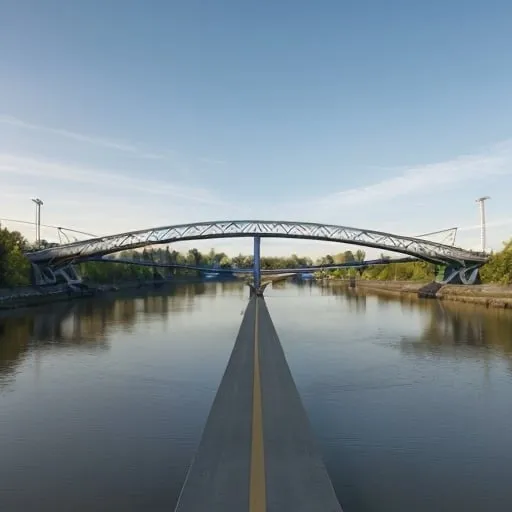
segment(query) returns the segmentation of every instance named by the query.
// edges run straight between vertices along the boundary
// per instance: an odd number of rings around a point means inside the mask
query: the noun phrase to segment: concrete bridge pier
[[[49,266],[45,265],[40,265],[36,263],[31,263],[31,284],[34,286],[40,286],[56,284],[57,280],[54,272]]]
[[[66,284],[71,285],[77,285],[82,283],[82,279],[76,267],[70,263],[66,266],[62,267],[55,271],[57,278],[60,276],[65,280]]]
[[[471,285],[480,284],[479,268],[482,265],[478,264],[465,267],[451,265],[447,265],[444,269],[444,274],[441,279],[441,284],[456,284]]]
[[[266,282],[258,288],[255,288],[253,284],[249,283],[248,284],[248,285],[250,289],[250,295],[251,299],[254,296],[263,297],[265,288],[268,286],[269,282]]]
[[[63,282],[69,285],[77,285],[82,283],[82,279],[75,266],[70,263],[62,267],[56,269],[52,268],[48,265],[41,265],[36,263],[32,263],[31,276],[32,285],[37,286],[54,285]]]

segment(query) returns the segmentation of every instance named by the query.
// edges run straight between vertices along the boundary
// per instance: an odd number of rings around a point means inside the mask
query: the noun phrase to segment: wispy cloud
[[[507,217],[505,218],[500,218],[490,222],[486,222],[486,227],[489,228],[508,226],[512,225],[512,217]],[[473,225],[463,226],[457,229],[462,232],[481,230],[481,224],[475,224]]]
[[[411,194],[424,193],[465,182],[487,178],[494,175],[512,174],[512,139],[490,147],[478,153],[458,157],[448,161],[416,166],[403,170],[391,177],[370,185],[341,191],[315,200],[316,206],[327,209],[359,205],[372,204],[378,201],[388,201]]]
[[[117,141],[106,138],[88,135],[64,129],[56,128],[30,123],[12,116],[0,115],[0,123],[15,127],[57,135],[69,139],[89,144],[130,154],[140,158],[152,160],[161,160],[169,158],[173,152],[171,151],[154,151],[145,149],[141,146],[121,141]]]
[[[224,202],[209,191],[201,188],[195,188],[152,179],[147,171],[137,173],[144,178],[123,175],[107,170],[93,169],[64,163],[0,153],[0,174],[9,174],[24,177],[37,177],[45,181],[56,181],[61,185],[69,182],[95,185],[103,188],[131,190],[140,193],[184,199],[193,203],[201,203],[216,206],[224,205]]]
[[[109,233],[155,225],[205,220],[247,218],[298,220],[336,223],[416,235],[419,231],[433,231],[445,227],[443,215],[433,212],[427,220],[413,214],[409,217],[396,213],[422,202],[429,202],[432,193],[463,189],[477,180],[487,180],[487,186],[506,181],[488,179],[494,176],[512,175],[512,139],[471,154],[436,163],[394,169],[383,172],[384,178],[367,186],[342,190],[319,197],[295,197],[284,188],[281,201],[263,195],[256,197],[241,189],[241,193],[224,200],[211,189],[188,185],[186,180],[179,182],[169,180],[145,169],[128,175],[114,170],[23,155],[0,153],[0,203],[0,216],[21,218],[29,215],[28,210],[29,201],[20,206],[19,197],[30,197],[32,193],[46,194],[55,210],[55,224],[78,226],[87,231]],[[512,221],[506,210],[497,213],[499,218],[488,223],[489,228],[505,229]],[[477,223],[459,228],[463,246],[468,245],[479,227]],[[497,247],[503,236],[497,234],[491,242]],[[73,203],[87,203],[88,208],[74,208]],[[493,188],[486,188],[489,194],[493,196]],[[284,245],[292,251],[289,240]],[[489,229],[489,244],[493,235]]]

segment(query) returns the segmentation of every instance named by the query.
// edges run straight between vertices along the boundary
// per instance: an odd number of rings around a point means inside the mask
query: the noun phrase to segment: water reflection
[[[98,298],[0,314],[0,510],[164,510],[173,509],[235,339],[248,292],[241,283],[200,283],[172,289],[126,291]],[[489,310],[470,305],[377,294],[338,285],[307,282],[299,285],[280,282],[268,290],[268,303],[334,485],[346,511],[508,510],[512,501],[507,474],[512,458],[510,393],[512,381],[512,315],[509,311]],[[45,358],[39,372],[38,357]]]
[[[512,315],[508,311],[488,309],[472,305],[439,301],[432,301],[426,323],[419,337],[404,337],[401,342],[401,348],[405,353],[424,354],[430,354],[440,356],[460,357],[463,353],[465,357],[485,358],[497,355],[512,360]]]
[[[345,285],[324,287],[322,294],[331,295],[342,301],[349,308],[358,313],[365,312],[368,297],[374,297],[380,310],[392,305],[399,305],[402,313],[407,316],[420,313],[418,321],[422,323],[421,333],[417,336],[402,336],[399,348],[406,354],[429,355],[460,357],[463,350],[465,356],[478,358],[482,357],[482,350],[465,350],[472,348],[488,349],[490,356],[495,354],[512,359],[512,313],[506,309],[486,308],[476,305],[449,301],[421,300],[412,295],[391,295],[384,293],[353,289]]]
[[[234,293],[243,296],[246,290],[237,283],[229,282],[219,282],[212,286],[199,282],[155,289],[128,290],[95,298],[50,304],[42,307],[10,311],[0,313],[0,386],[7,381],[7,377],[22,363],[31,351],[53,351],[61,349],[109,350],[109,335],[115,331],[131,332],[143,318],[145,322],[157,317],[167,318],[170,311],[179,312],[192,312],[195,306],[195,298],[204,295],[214,297],[219,294]]]
[[[358,289],[349,287],[347,283],[343,285],[321,290],[323,295],[331,295],[338,299],[342,299],[350,312],[363,313],[366,311],[367,301],[367,294]]]

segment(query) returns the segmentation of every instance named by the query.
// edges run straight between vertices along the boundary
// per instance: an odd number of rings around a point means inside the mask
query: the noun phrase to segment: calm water
[[[247,291],[235,283],[185,286],[173,291],[115,296],[0,315],[0,511],[172,511],[236,336],[247,299]],[[267,301],[344,512],[512,511],[512,314],[455,304],[385,298],[338,288],[287,284],[268,290]]]

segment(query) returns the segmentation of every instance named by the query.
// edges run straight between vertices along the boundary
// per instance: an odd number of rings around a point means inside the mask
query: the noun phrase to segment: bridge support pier
[[[256,296],[263,297],[265,288],[268,286],[269,282],[266,282],[257,289],[251,283],[247,283],[250,289],[250,297]]]
[[[58,282],[63,282],[68,285],[78,285],[82,283],[82,279],[77,270],[72,264],[68,264],[62,267],[55,269],[52,268],[48,265],[40,265],[32,263],[31,277],[32,285],[35,286],[45,286],[58,284]]]
[[[473,285],[480,284],[480,278],[479,271],[480,265],[475,265],[468,267],[461,267],[447,266],[444,271],[444,275],[443,277],[442,284],[452,284]]]
[[[263,295],[263,289],[261,289],[261,258],[260,254],[261,244],[261,237],[257,236],[254,239],[254,250],[253,273],[253,283],[254,289],[257,295]]]
[[[56,284],[57,280],[56,276],[53,270],[49,266],[45,266],[32,263],[31,266],[31,282],[33,286],[40,286],[51,285]]]
[[[70,263],[67,265],[56,270],[55,273],[57,279],[60,275],[68,285],[78,285],[82,283],[82,279],[77,270],[75,266]]]

